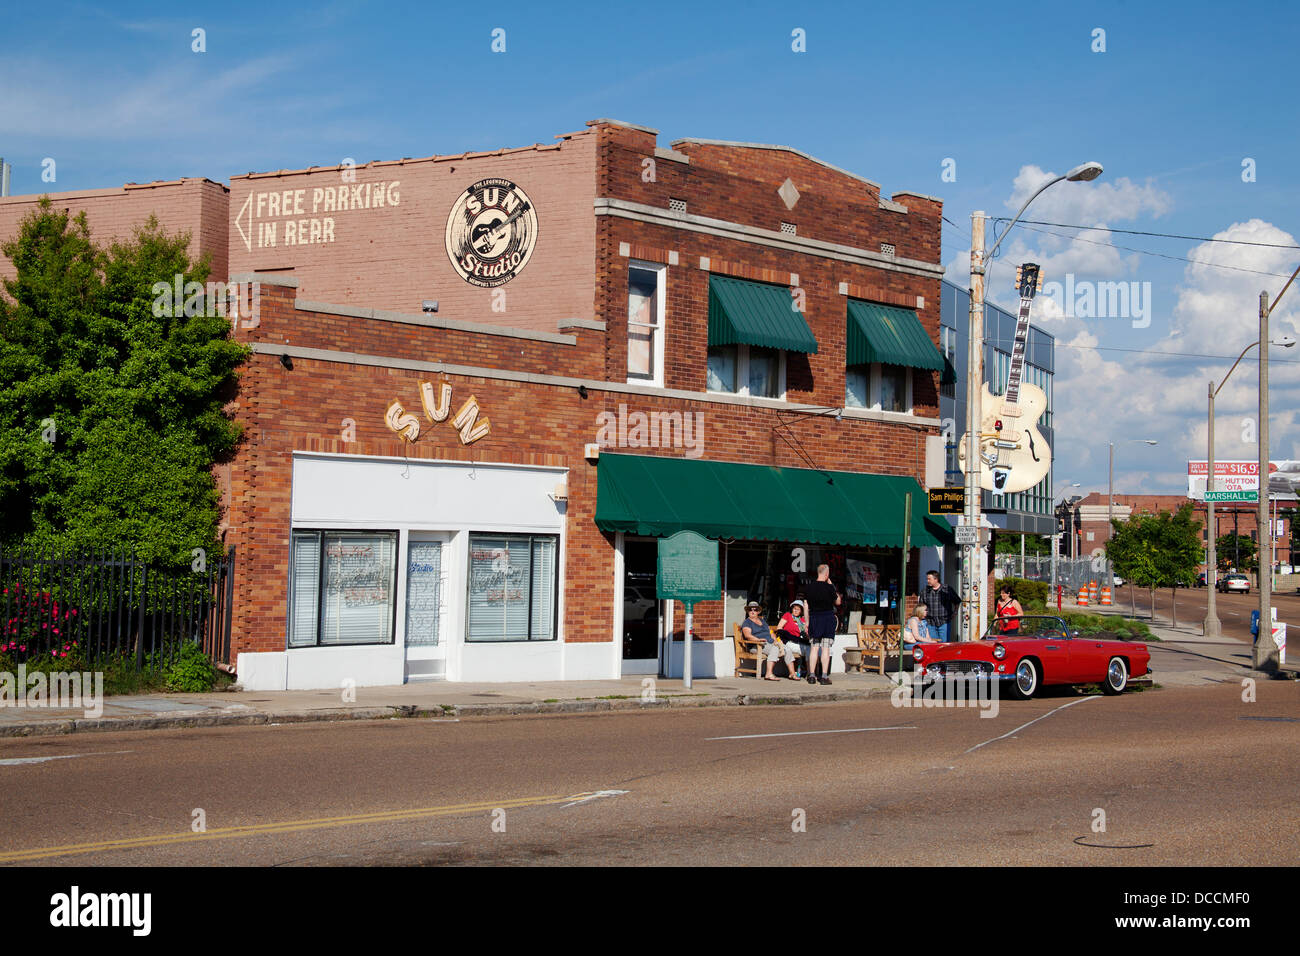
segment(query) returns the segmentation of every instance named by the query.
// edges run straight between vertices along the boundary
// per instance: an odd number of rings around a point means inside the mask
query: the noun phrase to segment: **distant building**
[[[1068,552],[1084,557],[1103,547],[1108,539],[1108,512],[1105,493],[1093,492],[1063,509],[1065,547],[1072,549]],[[1215,509],[1216,538],[1234,533],[1258,542],[1259,538],[1257,505],[1253,503],[1217,503]],[[1115,520],[1123,521],[1135,514],[1155,514],[1174,511],[1190,502],[1186,496],[1174,494],[1160,495],[1137,495],[1115,494],[1112,513]],[[1275,528],[1276,563],[1284,565],[1293,565],[1291,542],[1291,521],[1279,511]],[[1208,542],[1208,517],[1205,503],[1193,501],[1193,520],[1201,523],[1201,541]]]

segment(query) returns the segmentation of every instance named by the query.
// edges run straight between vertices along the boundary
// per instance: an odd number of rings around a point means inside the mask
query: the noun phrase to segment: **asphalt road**
[[[896,708],[888,698],[849,703],[454,721],[419,719],[0,740],[0,864],[86,865],[799,864],[1275,865],[1300,863],[1296,784],[1300,769],[1300,682],[1263,682],[1256,702],[1244,703],[1239,681],[1203,687],[1154,689],[1109,699],[1064,692],[1029,702],[1001,701],[997,717],[983,719],[975,709]]]
[[[1180,625],[1200,625],[1206,613],[1208,591],[1204,588],[1179,589],[1175,595],[1171,589],[1156,590],[1154,604],[1160,620],[1167,620],[1173,613]],[[1224,634],[1249,643],[1252,639],[1250,633],[1251,612],[1258,609],[1259,594],[1253,588],[1248,594],[1216,592],[1216,610]],[[1289,592],[1273,594],[1271,603],[1277,608],[1279,620],[1300,623],[1300,594]],[[1152,603],[1149,590],[1135,587],[1131,591],[1140,618],[1150,616]],[[1132,607],[1129,585],[1125,585],[1115,589],[1114,603],[1117,608],[1128,614]],[[1074,602],[1067,599],[1063,603],[1063,609],[1074,609]]]

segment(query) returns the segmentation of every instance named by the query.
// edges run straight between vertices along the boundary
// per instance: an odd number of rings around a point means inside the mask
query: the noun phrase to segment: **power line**
[[[1102,226],[1097,227],[1028,220],[1019,220],[1023,224],[1028,224],[1093,231],[1101,231],[1134,235],[1202,242],[1208,242],[1287,249],[1300,249],[1300,245],[1202,237],[1144,231],[1120,229]],[[994,217],[993,222],[1010,221],[1003,217]]]
[[[1068,348],[1080,350],[1109,351],[1132,353],[1154,354],[1183,357],[1224,360],[1234,359],[1238,356],[1179,352],[1154,349],[1078,345],[1063,343],[1058,340],[1054,343],[1056,348]],[[1269,357],[1270,364],[1300,364],[1300,360],[1289,360]]]
[[[1070,236],[1044,229],[1037,229],[1022,222],[1018,225],[1024,226],[1027,230],[1075,241],[1128,251],[1144,255],[1157,257],[1220,269],[1278,278],[1289,278],[1289,274],[1279,274],[1193,259],[1109,243],[1085,239],[1079,236]]]
[[[1055,232],[1045,229],[1037,229],[1022,220],[1017,224],[1028,230],[1065,239],[1156,257],[1214,268],[1282,279],[1289,278],[1289,274],[1280,274],[1217,263],[1177,256],[1105,242],[1101,242]],[[945,216],[944,220],[957,229],[967,238],[972,238],[967,230],[962,229]],[[999,260],[995,259],[985,263],[987,269]],[[1097,228],[1089,227],[1067,226],[1066,228]],[[1279,248],[1300,248],[1289,246],[1279,246]],[[994,221],[1008,221],[1003,218]]]

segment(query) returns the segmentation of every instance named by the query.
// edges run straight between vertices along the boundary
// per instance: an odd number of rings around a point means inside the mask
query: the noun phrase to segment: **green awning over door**
[[[942,372],[946,369],[944,357],[926,332],[914,310],[849,299],[848,304],[846,354],[846,366],[880,363]]]
[[[709,281],[708,344],[714,346],[741,344],[809,354],[818,352],[817,341],[802,314],[793,307],[793,300],[789,288],[714,275]]]
[[[601,453],[597,467],[598,488],[595,521],[602,530],[662,538],[688,528],[713,539],[790,542],[855,547],[901,547],[904,493],[912,492],[911,538],[914,548],[952,543],[951,526],[927,514],[925,492],[914,478],[648,456]]]

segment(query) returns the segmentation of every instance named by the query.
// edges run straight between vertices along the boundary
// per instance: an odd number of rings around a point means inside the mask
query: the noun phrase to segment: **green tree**
[[[1000,533],[995,536],[994,548],[995,554],[1001,555],[1005,554],[1018,556],[1021,552],[1021,542],[1022,534]],[[1027,533],[1024,537],[1024,551],[1026,555],[1034,555],[1038,556],[1050,554],[1051,547],[1050,542],[1041,535]]]
[[[1222,572],[1234,568],[1238,571],[1249,572],[1257,570],[1256,552],[1258,544],[1248,536],[1229,533],[1218,537],[1216,541],[1216,567]]]
[[[207,280],[208,262],[192,263],[188,256],[189,235],[167,235],[152,218],[128,240],[100,248],[92,240],[84,214],[73,217],[54,211],[47,196],[22,223],[17,237],[0,247],[16,268],[16,277],[4,281],[0,304],[0,543],[80,549],[111,546],[133,548],[143,559],[188,563],[192,547],[216,548],[219,498],[210,467],[232,455],[241,433],[224,408],[236,392],[237,370],[249,351],[230,337],[230,321],[220,316],[171,314],[154,306],[153,284]]]
[[[1192,505],[1189,501],[1175,512],[1162,512],[1155,517],[1153,522],[1146,526],[1153,537],[1160,585],[1172,588],[1171,603],[1172,624],[1176,626],[1176,592],[1179,587],[1193,587],[1202,552],[1200,538],[1201,523],[1192,520]]]

